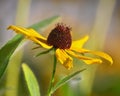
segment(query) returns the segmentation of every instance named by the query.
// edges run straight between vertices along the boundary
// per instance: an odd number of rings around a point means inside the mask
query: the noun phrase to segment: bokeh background
[[[96,65],[87,65],[75,59],[74,65],[73,69],[69,71],[59,64],[58,65],[57,74],[56,78],[59,78],[60,76],[69,74],[73,72],[78,69],[86,67],[87,70],[74,79],[57,91],[55,96],[120,96],[120,49],[119,51],[120,43],[119,44],[120,36],[120,0],[0,0],[0,48],[11,38],[15,35],[13,32],[5,30],[7,27],[12,24],[18,25],[26,27],[44,19],[57,15],[59,15],[63,18],[62,21],[66,24],[71,26],[73,31],[72,30],[72,35],[74,40],[78,39],[87,34],[90,34],[90,39],[85,46],[87,48],[93,50],[98,50],[103,51],[111,55],[114,61],[112,67],[106,60],[104,64]],[[14,62],[20,62],[22,61],[27,63],[31,67],[33,71],[36,75],[38,81],[41,87],[42,96],[46,93],[47,88],[49,80],[51,75],[50,73],[52,69],[52,53],[40,57],[40,59],[33,57],[36,53],[43,49],[32,51],[31,49],[36,45],[31,42],[27,42],[24,46],[14,57],[15,59],[11,61],[4,76],[0,82],[0,96],[28,96],[27,89],[21,68],[21,64],[17,64]],[[42,34],[46,36],[47,32],[45,32]],[[82,78],[79,82],[78,77]]]

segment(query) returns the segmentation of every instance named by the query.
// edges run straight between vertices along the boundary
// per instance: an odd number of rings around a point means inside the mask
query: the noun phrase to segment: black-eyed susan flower
[[[113,62],[112,58],[107,54],[103,52],[93,51],[85,49],[82,48],[86,41],[88,40],[89,36],[86,36],[80,39],[81,40],[72,41],[71,32],[71,28],[61,23],[58,23],[55,27],[50,33],[48,36],[48,38],[46,38],[41,35],[33,29],[25,28],[17,26],[12,25],[7,28],[13,30],[16,32],[24,35],[29,39],[33,41],[38,44],[44,48],[48,49],[55,48],[56,50],[56,52],[55,53],[57,58],[60,62],[65,68],[70,69],[73,67],[73,58],[70,56],[73,56],[79,59],[84,61],[87,64],[93,64],[102,63],[102,59],[98,58],[95,58],[84,56],[83,53],[85,54],[86,53],[90,53],[101,57],[107,60],[112,64]]]

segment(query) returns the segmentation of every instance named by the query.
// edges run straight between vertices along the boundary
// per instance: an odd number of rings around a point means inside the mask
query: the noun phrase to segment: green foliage
[[[23,39],[23,36],[18,34],[18,35],[15,36],[4,45],[0,50],[0,80],[2,76],[6,69],[11,56],[14,52],[20,43]],[[54,16],[52,17],[47,19],[39,22],[35,24],[34,24],[28,28],[34,28],[32,29],[39,30],[41,28],[47,27],[47,26],[56,21],[59,17],[60,16]]]
[[[0,80],[3,75],[8,65],[10,58],[18,46],[24,38],[23,35],[18,34],[18,35],[15,36],[4,45],[0,50]],[[24,73],[26,82],[29,90],[30,96],[40,96],[39,87],[39,86],[35,77],[33,73],[29,67],[25,64],[22,65],[22,66]],[[37,31],[43,28],[46,28],[47,27],[58,20],[59,18],[59,16],[54,16],[52,17],[47,19],[32,25],[33,26],[31,26],[27,28],[32,28],[36,30]],[[83,71],[84,70],[86,70],[84,69],[82,70],[80,70],[74,73],[67,76],[61,80],[54,86],[52,86],[50,88],[50,94],[54,93],[55,91],[67,82],[76,75]],[[56,66],[55,65],[53,71],[54,73],[54,75],[52,77],[51,84],[53,85],[54,81],[54,78]],[[38,56],[42,54],[46,53],[52,50],[52,47],[51,49],[38,54],[36,55]],[[55,64],[56,65],[57,61],[56,63],[56,58],[54,61]]]
[[[52,89],[52,92],[50,93],[53,93],[59,88],[63,85],[65,84],[75,76],[79,74],[81,72],[85,70],[86,69],[82,69],[82,70],[77,71],[72,74],[69,75],[65,77],[61,80],[58,82],[57,83]]]
[[[35,76],[34,75],[34,74],[30,68],[25,64],[22,64],[22,66],[25,78],[27,85],[29,90],[30,96],[40,96],[40,94],[39,89],[40,91],[38,83]]]
[[[37,31],[41,28],[44,28],[53,23],[59,20],[60,18],[60,16],[53,16],[53,17],[46,19],[35,24],[34,24],[28,28],[32,28]]]
[[[16,48],[17,48],[21,41],[22,41],[23,37],[22,35],[17,35],[14,37],[3,46],[0,50],[0,78],[1,78],[7,67],[9,60],[11,56],[14,52]]]

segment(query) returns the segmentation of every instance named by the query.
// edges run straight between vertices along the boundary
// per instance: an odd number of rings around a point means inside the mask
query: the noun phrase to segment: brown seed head
[[[71,45],[72,41],[71,35],[70,30],[71,32],[71,28],[67,26],[62,24],[63,23],[58,23],[55,28],[51,31],[47,39],[47,43],[50,45],[51,45],[56,48],[65,49],[69,49]]]

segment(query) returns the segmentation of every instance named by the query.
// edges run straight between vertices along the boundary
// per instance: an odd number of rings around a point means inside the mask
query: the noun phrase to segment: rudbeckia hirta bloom
[[[100,58],[96,58],[88,57],[82,54],[89,53],[90,53],[98,56],[103,58],[107,60],[112,64],[113,62],[112,58],[107,54],[103,52],[87,50],[88,49],[83,49],[83,46],[87,40],[88,40],[89,36],[86,36],[80,39],[81,40],[72,41],[71,32],[71,28],[61,23],[57,23],[59,24],[56,24],[55,28],[51,30],[51,31],[47,38],[44,37],[37,32],[33,29],[20,27],[21,26],[16,26],[12,25],[7,28],[10,29],[16,32],[24,35],[29,39],[36,43],[42,47],[48,49],[55,48],[56,50],[55,54],[57,58],[60,62],[65,68],[70,69],[73,67],[73,60],[72,56],[77,58],[83,61],[87,64],[93,64],[102,63],[102,59]]]

